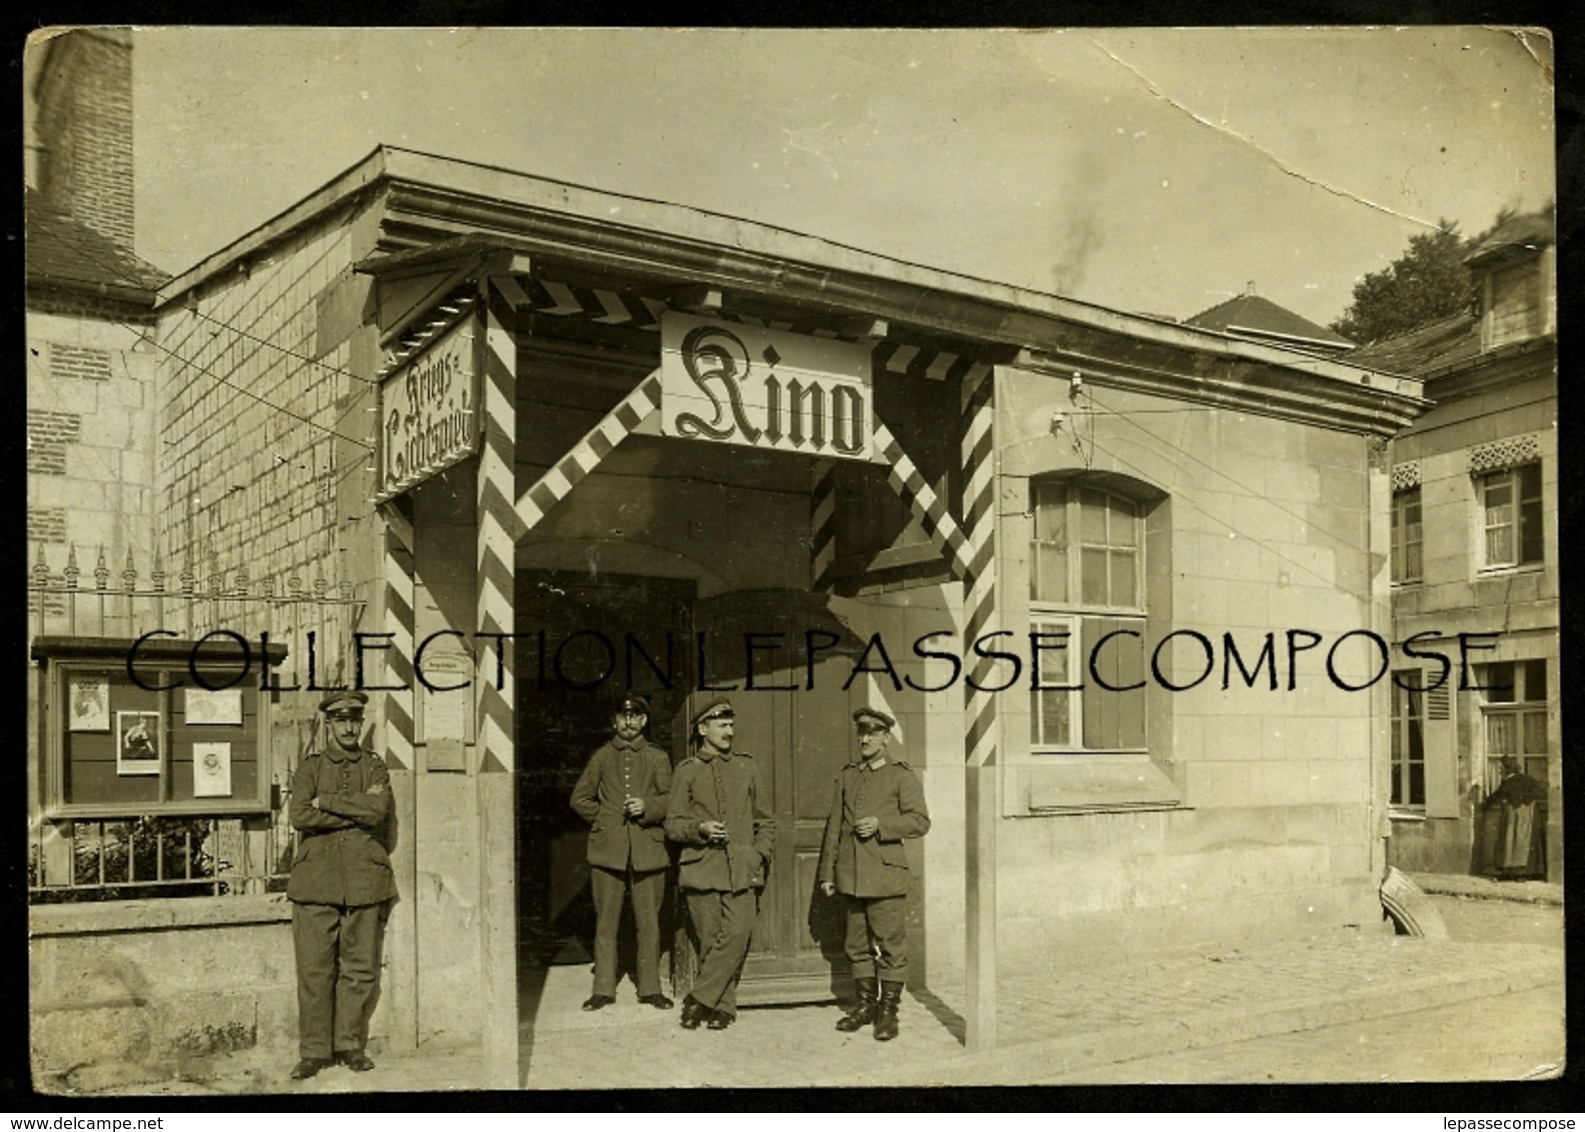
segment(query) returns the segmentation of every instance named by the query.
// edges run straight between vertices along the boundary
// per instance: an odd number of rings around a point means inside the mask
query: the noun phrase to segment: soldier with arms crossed
[[[291,1073],[292,1079],[309,1079],[334,1060],[359,1073],[375,1067],[365,1050],[369,1015],[378,996],[380,940],[388,905],[397,894],[388,855],[391,806],[390,779],[383,759],[361,745],[366,694],[356,691],[333,692],[320,702],[330,741],[304,757],[291,778],[289,817],[299,836],[287,891],[293,914],[292,927],[298,990],[300,1060]]]

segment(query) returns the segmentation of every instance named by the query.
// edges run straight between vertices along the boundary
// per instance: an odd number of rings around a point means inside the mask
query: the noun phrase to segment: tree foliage
[[[1363,276],[1354,287],[1351,304],[1330,329],[1362,345],[1374,343],[1476,308],[1479,296],[1472,274],[1462,261],[1481,237],[1465,240],[1458,235],[1456,223],[1442,220],[1436,230],[1411,236],[1406,252],[1386,268]]]

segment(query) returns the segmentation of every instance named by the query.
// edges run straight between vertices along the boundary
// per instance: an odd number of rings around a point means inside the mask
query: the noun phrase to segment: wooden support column
[[[515,499],[514,465],[516,432],[515,405],[517,378],[516,309],[521,290],[508,276],[488,276],[481,287],[480,318],[482,322],[480,405],[482,434],[477,479],[477,533],[476,584],[479,643],[475,651],[479,897],[480,1010],[486,1083],[493,1088],[521,1088],[517,970],[517,863],[515,679],[511,638],[486,635],[514,633]]]
[[[966,1046],[971,1052],[992,1048],[996,1043],[996,838],[998,822],[996,749],[1000,737],[995,693],[975,689],[988,683],[990,660],[982,657],[973,664],[964,686],[965,730]],[[994,377],[990,367],[976,366],[962,381],[962,453],[964,472],[964,556],[968,562],[964,588],[965,641],[997,628],[996,519],[994,461]]]
[[[409,1053],[416,1050],[418,1039],[417,889],[416,786],[413,673],[416,577],[412,527],[393,502],[379,508],[384,525],[382,540],[384,630],[392,634],[391,648],[384,650],[386,670],[382,685],[404,687],[381,691],[378,709],[383,731],[382,747],[391,779],[398,840],[392,860],[393,874],[401,895],[387,924],[385,993],[391,1018],[390,1032],[393,1049]]]

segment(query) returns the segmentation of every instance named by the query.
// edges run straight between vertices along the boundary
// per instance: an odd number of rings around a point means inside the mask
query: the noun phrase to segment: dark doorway
[[[526,963],[591,963],[594,920],[586,858],[587,827],[568,805],[571,792],[592,752],[610,737],[610,717],[615,698],[630,686],[647,694],[652,702],[649,738],[679,762],[690,676],[688,665],[695,586],[688,580],[523,570],[516,575],[517,631],[519,877],[519,939]]]

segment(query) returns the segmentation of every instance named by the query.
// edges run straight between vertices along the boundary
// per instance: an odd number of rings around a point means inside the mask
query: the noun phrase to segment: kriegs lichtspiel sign
[[[662,382],[661,431],[666,436],[805,453],[810,455],[865,460],[871,454],[873,405],[870,350],[864,345],[669,312],[662,317],[661,378]]]
[[[473,320],[464,319],[432,342],[381,383],[379,480],[376,493],[378,499],[391,497],[474,454],[478,445],[477,378]]]

